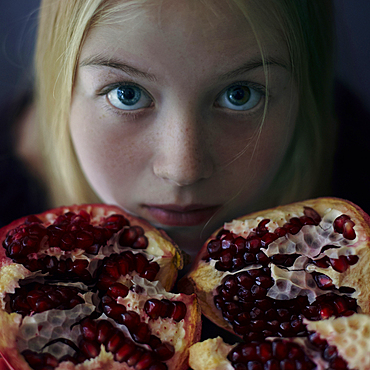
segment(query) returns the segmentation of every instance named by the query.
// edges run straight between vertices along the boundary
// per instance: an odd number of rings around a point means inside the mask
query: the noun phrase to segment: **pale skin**
[[[259,49],[254,34],[243,16],[219,2],[220,17],[206,6],[199,4],[191,8],[186,1],[162,1],[161,12],[154,6],[147,6],[137,17],[95,27],[90,31],[82,48],[74,89],[70,119],[71,137],[82,169],[95,192],[103,202],[117,205],[163,229],[191,256],[195,255],[207,237],[224,222],[248,212],[263,195],[280,165],[293,131],[298,110],[297,90],[291,75],[287,50],[282,40],[263,37],[262,42],[269,71],[269,89],[266,93],[266,78]],[[263,126],[259,131],[265,107],[265,95],[268,95],[268,106]]]

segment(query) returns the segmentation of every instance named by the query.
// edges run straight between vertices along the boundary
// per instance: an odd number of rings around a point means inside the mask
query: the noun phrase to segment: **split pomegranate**
[[[306,321],[309,332],[308,337],[276,338],[271,338],[258,341],[233,345],[227,344],[219,337],[194,344],[190,349],[189,363],[193,370],[245,370],[249,369],[258,370],[270,369],[268,370],[297,369],[307,370],[314,369],[322,370],[331,369],[337,369],[346,370],[350,369],[365,370],[370,368],[370,359],[369,355],[370,343],[370,316],[363,314],[354,314],[354,315],[317,321]]]
[[[55,209],[36,216],[29,216],[16,221],[0,230],[0,239],[2,243],[0,250],[0,353],[11,368],[16,370],[115,369],[158,370],[187,368],[188,347],[199,339],[200,325],[200,313],[195,295],[169,293],[177,277],[177,270],[182,268],[182,257],[177,247],[164,232],[157,230],[145,221],[127,214],[117,207],[101,205],[83,205]]]
[[[285,338],[309,338],[310,330],[307,321],[316,322],[334,317],[348,317],[358,312],[370,313],[370,217],[353,203],[344,200],[332,198],[318,198],[254,213],[227,223],[208,240],[199,254],[189,274],[180,283],[183,291],[195,292],[199,298],[203,314],[218,325],[241,337],[246,343],[259,342],[263,343],[268,338],[280,337]],[[244,367],[235,365],[235,369],[244,369]]]

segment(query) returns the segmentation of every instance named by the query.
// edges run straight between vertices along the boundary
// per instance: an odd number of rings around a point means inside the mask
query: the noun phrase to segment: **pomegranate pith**
[[[37,216],[30,216],[14,222],[0,231],[0,237],[3,247],[0,251],[0,278],[1,296],[0,325],[2,329],[0,336],[0,353],[16,370],[39,370],[72,369],[77,366],[87,369],[105,368],[146,370],[183,369],[187,367],[187,347],[199,338],[200,314],[195,296],[175,295],[166,291],[174,284],[177,274],[177,269],[182,267],[181,255],[172,241],[163,233],[142,220],[134,218],[115,207],[100,205],[85,205],[56,209]],[[171,308],[165,315],[155,319],[148,316],[143,308],[146,300],[168,301]],[[164,324],[167,330],[164,334],[161,329]]]

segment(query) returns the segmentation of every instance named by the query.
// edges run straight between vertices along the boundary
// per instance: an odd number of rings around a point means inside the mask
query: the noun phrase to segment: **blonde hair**
[[[299,111],[295,131],[281,168],[267,192],[262,206],[269,206],[323,194],[326,190],[325,186],[328,182],[332,159],[334,130],[332,115],[332,39],[331,0],[273,0],[269,1],[251,0],[230,0],[233,6],[237,6],[250,23],[258,41],[264,30],[259,20],[269,21],[281,33],[290,53],[292,71],[299,90]],[[103,22],[113,22],[118,9],[127,11],[128,16],[133,16],[140,6],[146,4],[148,0],[107,1],[102,0],[43,0],[41,6],[35,64],[36,70],[36,102],[40,127],[40,136],[45,156],[46,170],[53,206],[76,203],[91,203],[99,200],[87,182],[76,157],[69,133],[69,115],[75,77],[80,51],[89,29]],[[259,46],[263,57],[263,45]],[[211,0],[207,5],[212,6]]]

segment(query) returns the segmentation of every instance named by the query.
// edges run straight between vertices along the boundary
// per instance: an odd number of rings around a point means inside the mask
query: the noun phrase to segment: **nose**
[[[153,170],[156,176],[173,183],[180,187],[192,185],[203,179],[211,177],[214,170],[214,166],[210,149],[211,138],[207,133],[206,126],[197,113],[193,113],[189,110],[182,113],[180,110],[172,109],[172,112],[167,112],[166,116],[159,120],[159,128],[157,145],[157,151],[153,165]]]

